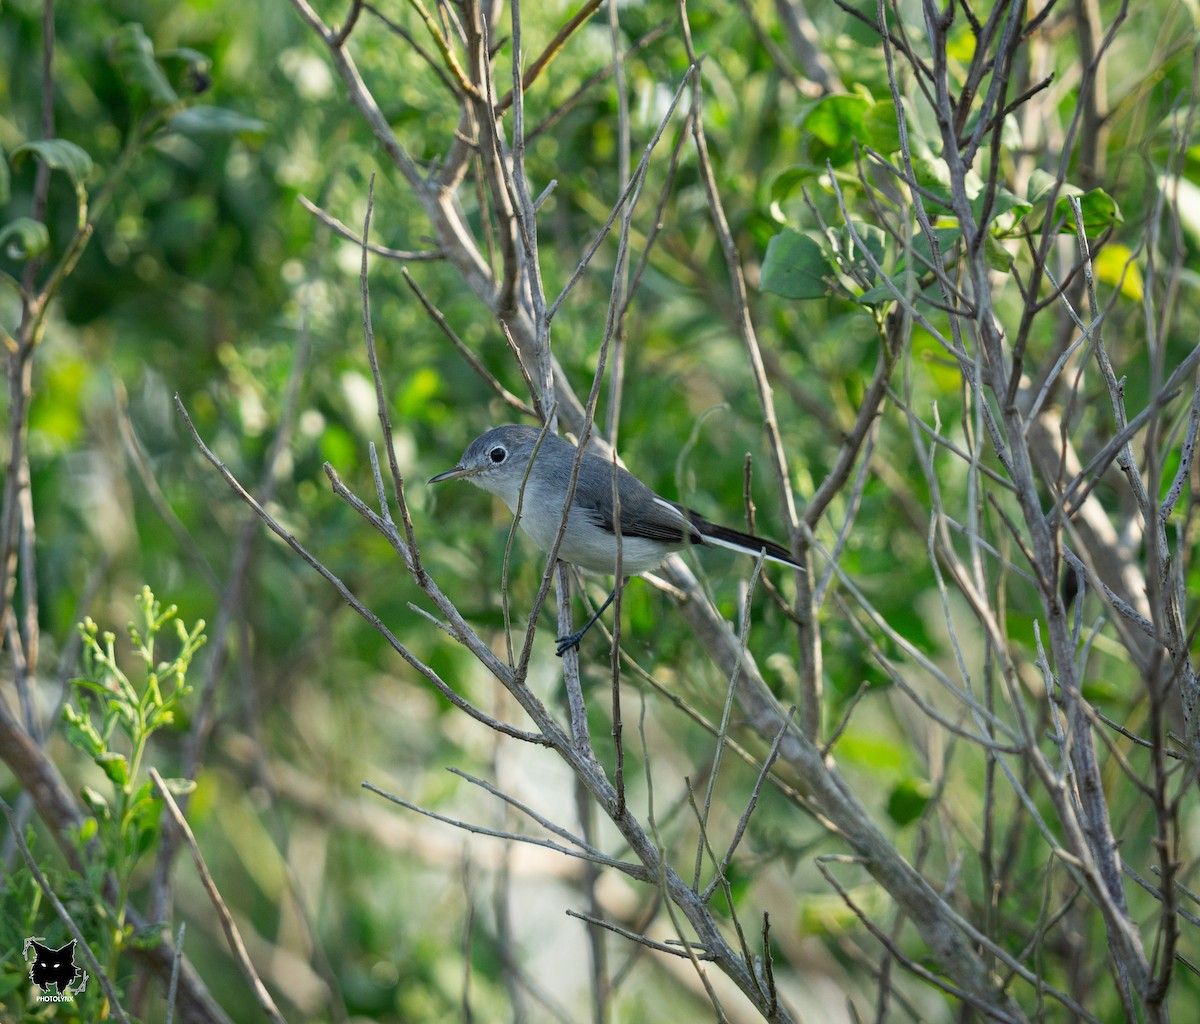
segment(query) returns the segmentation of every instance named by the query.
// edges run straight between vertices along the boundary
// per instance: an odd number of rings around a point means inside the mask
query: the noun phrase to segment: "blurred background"
[[[177,394],[207,445],[282,524],[441,678],[496,717],[528,727],[513,701],[466,651],[409,606],[431,607],[385,540],[331,493],[323,463],[374,506],[368,445],[381,437],[362,327],[359,246],[321,223],[301,197],[360,233],[374,175],[373,243],[416,253],[436,248],[426,216],[347,97],[324,50],[289,3],[119,1],[54,11],[53,133],[88,152],[94,233],[50,304],[33,356],[26,445],[36,532],[36,664],[25,700],[3,693],[75,793],[112,781],[62,732],[58,708],[84,665],[77,625],[86,616],[117,635],[118,662],[141,679],[127,631],[143,586],[209,636],[187,670],[192,689],[148,742],[144,761],[168,777],[195,775],[186,815],[259,973],[290,1021],[695,1020],[714,1013],[691,966],[592,935],[566,908],[640,926],[656,914],[654,890],[543,849],[473,835],[388,804],[359,787],[364,780],[456,820],[523,831],[530,823],[450,768],[482,777],[610,850],[620,845],[551,753],[499,739],[451,707],[244,505],[200,454],[173,403]],[[703,66],[707,139],[749,285],[797,494],[810,495],[832,466],[879,359],[881,313],[835,289],[804,303],[759,287],[767,244],[784,229],[838,220],[836,198],[818,182],[830,158],[853,193],[854,159],[812,114],[827,87],[889,106],[885,63],[872,27],[830,4],[813,11],[824,85],[797,66],[779,3],[698,5],[688,13]],[[758,532],[786,540],[756,396],[695,157],[670,158],[683,122],[677,116],[654,155],[631,235],[635,261],[661,221],[624,326],[619,446],[628,467],[659,492],[736,527],[744,523],[744,461],[751,456]],[[473,626],[504,650],[500,583],[511,516],[487,495],[464,485],[425,486],[485,427],[517,419],[435,327],[400,273],[403,265],[490,372],[521,398],[527,394],[496,321],[444,261],[371,259],[369,278],[374,330],[409,505],[424,564]],[[1176,231],[1162,249],[1194,269],[1197,223],[1192,9],[1160,0],[1125,11],[1101,141],[1083,157],[1073,146],[1079,42],[1065,13],[1031,77],[1058,72],[1043,110],[1046,138],[1010,138],[1011,180],[1027,181],[1044,148],[1067,152],[1073,180],[1114,198],[1121,211],[1102,270],[1109,338],[1132,398],[1141,395],[1143,234],[1168,165],[1180,174]],[[842,608],[823,607],[824,734],[861,698],[836,750],[840,769],[904,853],[943,879],[955,878],[957,849],[978,851],[982,758],[953,760],[953,738],[920,728]],[[755,914],[770,908],[781,986],[808,1020],[864,1019],[879,1010],[879,947],[813,865],[814,854],[847,852],[820,823],[768,786],[732,873],[734,896]],[[611,30],[604,11],[573,35],[525,101],[532,193],[558,182],[539,211],[541,271],[553,298],[621,194],[618,101],[610,76]],[[629,797],[675,839],[687,831],[686,787],[702,792],[713,763],[712,739],[666,693],[718,722],[727,684],[694,644],[670,597],[638,580],[625,591],[622,644],[667,693],[630,674],[625,686]],[[967,661],[983,659],[956,594],[947,613],[927,551],[929,488],[903,411],[890,410],[875,438],[867,478],[820,535],[832,547],[844,517],[855,516],[839,564],[893,630],[927,658],[954,669],[946,618],[960,618]],[[390,126],[420,163],[443,158],[460,105],[440,75],[383,18],[428,43],[416,4],[364,12],[351,49]],[[618,13],[634,164],[688,68],[673,4],[628,3]],[[32,1004],[19,951],[26,935],[70,936],[32,887],[10,835],[0,899],[0,1003],[14,1019],[88,1020],[102,1003]],[[0,8],[0,144],[6,155],[43,134],[43,4],[18,0]],[[261,1019],[185,851],[174,856],[170,934],[186,919],[186,955],[232,1020]],[[553,349],[579,394],[589,390],[610,296],[617,240],[607,239],[554,322]],[[957,370],[919,328],[896,389],[955,436],[973,432]],[[1090,993],[1098,1019],[1125,1019],[1088,947],[1105,940],[1096,919],[1082,917],[1054,949],[1058,984]],[[1107,714],[1136,730],[1146,723],[1137,676],[1120,644],[1101,634],[1087,685]],[[798,672],[788,617],[758,589],[749,646],[785,704]],[[0,791],[33,841],[34,854],[82,921],[104,920],[3,768]],[[690,558],[723,614],[736,624],[751,562],[720,551]],[[49,179],[42,280],[71,241],[78,211],[70,173]],[[584,642],[584,672],[598,753],[610,756],[607,645],[595,635]],[[903,975],[887,1015],[907,1020],[966,1020],[943,994]],[[545,560],[519,537],[508,570],[515,629],[522,630]],[[529,685],[555,708],[565,700],[547,611],[536,641]],[[732,755],[723,760],[714,817],[736,823],[758,773]],[[1196,338],[1195,269],[1185,271],[1163,358],[1169,368]],[[163,1018],[163,991],[115,951],[116,979],[144,1021]],[[554,1],[523,7],[525,53],[539,54],[573,11]],[[37,160],[10,163],[2,221],[33,216]],[[159,839],[151,834],[128,874],[129,902],[151,917]],[[1049,869],[1026,820],[1004,866],[1012,878]],[[1036,601],[1018,589],[1005,609],[1006,631],[1032,652]],[[922,946],[867,880],[854,893],[920,958]],[[1132,848],[1153,838],[1134,792],[1113,797]],[[166,115],[144,76],[142,38],[178,100]],[[1050,883],[1005,907],[1024,926],[1038,919]],[[0,323],[13,335],[22,316],[16,289],[0,288]],[[1052,313],[1030,348],[1048,352],[1065,327]],[[598,1010],[592,984],[598,956],[613,987]],[[0,268],[19,282],[29,261],[10,246]],[[10,634],[34,582],[17,573]],[[748,1004],[724,990],[730,1020],[758,1019]],[[982,878],[968,871],[964,901],[987,904]],[[1191,800],[1180,813],[1186,847],[1200,825]],[[997,284],[998,307],[1019,312],[1018,289]],[[1198,995],[1195,976],[1180,968],[1181,1006]],[[1041,699],[1032,653],[1022,667],[1035,706]],[[960,464],[942,482],[956,496],[968,486]],[[1097,3],[1098,24],[1114,24],[1116,4]],[[460,200],[482,234],[471,186]],[[10,391],[3,428],[7,452],[14,431]],[[597,422],[616,399],[606,381]],[[503,14],[496,44],[511,59]],[[654,755],[648,788],[642,742]],[[347,5],[321,5],[334,23]]]

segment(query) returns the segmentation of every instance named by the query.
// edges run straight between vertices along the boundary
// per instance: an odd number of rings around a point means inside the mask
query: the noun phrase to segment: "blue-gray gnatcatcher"
[[[558,533],[577,449],[562,437],[529,426],[507,425],[491,429],[472,441],[454,468],[431,478],[430,483],[462,478],[500,497],[515,515],[520,504],[520,526],[542,549],[550,550]],[[621,574],[626,577],[654,570],[672,552],[688,546],[718,545],[804,570],[788,551],[777,543],[709,522],[697,513],[658,495],[626,470],[616,468],[621,544]],[[615,574],[617,557],[612,465],[596,454],[584,454],[558,558],[592,573]],[[615,586],[605,603],[580,631],[558,639],[558,655],[579,645],[581,638],[615,598]]]

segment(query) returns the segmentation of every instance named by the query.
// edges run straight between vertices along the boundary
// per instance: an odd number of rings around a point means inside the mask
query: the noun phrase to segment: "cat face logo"
[[[29,974],[31,981],[43,991],[42,998],[54,998],[45,991],[52,986],[56,987],[58,998],[82,993],[89,976],[74,964],[75,940],[57,949],[46,946],[32,938],[25,940],[23,954],[28,963],[31,946],[35,957],[30,965]]]

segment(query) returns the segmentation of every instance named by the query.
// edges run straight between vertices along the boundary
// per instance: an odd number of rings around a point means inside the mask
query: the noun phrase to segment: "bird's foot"
[[[586,631],[586,628],[565,636],[556,637],[556,653],[559,658],[563,657],[567,651],[573,649],[578,650],[582,639]]]

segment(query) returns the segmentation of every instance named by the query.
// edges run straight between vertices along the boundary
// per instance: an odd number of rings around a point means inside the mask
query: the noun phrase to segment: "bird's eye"
[[[505,461],[508,453],[504,447],[500,446],[496,446],[489,451],[488,456],[493,464],[499,464]]]

